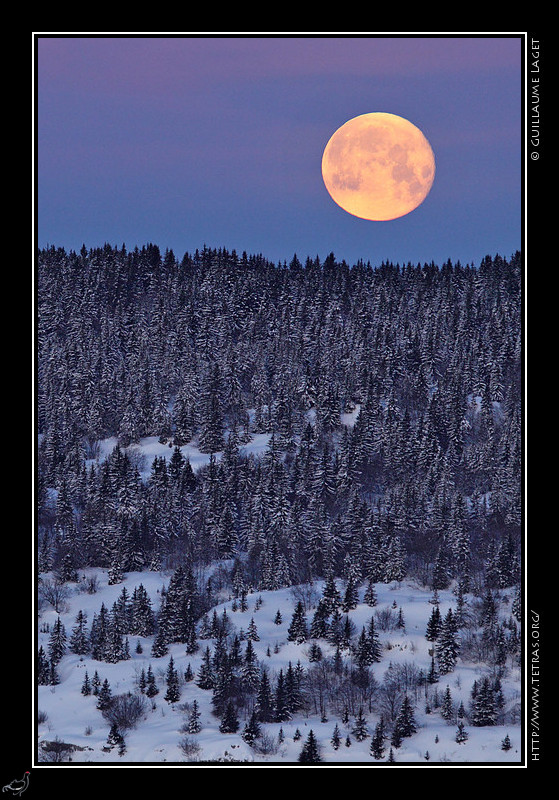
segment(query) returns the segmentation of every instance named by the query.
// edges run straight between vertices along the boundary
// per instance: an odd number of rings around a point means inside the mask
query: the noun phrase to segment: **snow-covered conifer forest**
[[[205,247],[180,258],[151,244],[132,250],[110,246],[77,252],[51,247],[39,252],[37,271],[37,616],[35,670],[38,761],[46,763],[166,764],[492,764],[521,761],[522,342],[520,254],[487,256],[480,264],[345,264],[333,256],[274,264],[262,256]]]

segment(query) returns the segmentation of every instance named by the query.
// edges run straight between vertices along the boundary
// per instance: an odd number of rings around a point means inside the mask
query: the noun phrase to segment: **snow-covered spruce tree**
[[[454,706],[451,691],[449,686],[447,685],[445,690],[443,694],[443,699],[441,705],[441,716],[445,721],[449,722],[454,719],[455,715],[454,710]]]
[[[465,729],[464,723],[459,720],[455,740],[459,744],[464,744],[468,740],[469,736],[468,732]]]
[[[355,634],[356,628],[355,624],[352,621],[347,613],[344,618],[340,633],[341,633],[339,644],[340,649],[348,650],[350,649],[352,640]]]
[[[298,758],[298,763],[303,764],[316,764],[322,761],[320,750],[316,737],[312,729],[311,728]]]
[[[322,597],[325,608],[330,614],[339,609],[342,601],[340,593],[337,587],[333,573],[331,571],[326,578],[323,590]]]
[[[48,647],[49,657],[52,663],[57,664],[65,654],[67,638],[65,628],[59,616],[58,617],[53,626],[49,639]]]
[[[308,654],[309,662],[314,663],[322,660],[323,653],[321,648],[316,641],[313,641],[309,648]]]
[[[121,747],[124,743],[124,739],[118,729],[116,723],[113,723],[110,728],[109,733],[107,739],[107,745],[111,750],[115,747]]]
[[[370,749],[370,754],[377,760],[381,760],[384,756],[385,751],[386,733],[382,714],[378,723],[377,723],[371,740]]]
[[[60,677],[58,671],[56,667],[56,662],[51,660],[49,663],[49,669],[48,684],[54,686],[60,684]]]
[[[142,583],[138,586],[134,587],[131,600],[130,621],[130,634],[137,636],[147,637],[152,635],[154,630],[154,618],[151,601],[147,592]]]
[[[396,724],[392,731],[391,739],[390,740],[391,748],[390,752],[392,752],[392,748],[398,748],[402,745],[403,737],[400,729]]]
[[[374,582],[371,580],[369,580],[365,591],[363,600],[368,606],[374,607],[378,603],[376,590]]]
[[[363,713],[363,709],[361,706],[355,719],[354,725],[351,732],[353,736],[357,741],[361,742],[369,736],[369,733],[366,720]]]
[[[415,719],[413,706],[407,694],[406,694],[403,699],[396,719],[394,728],[402,739],[412,736],[417,730],[417,724]]]
[[[121,583],[124,578],[124,572],[122,564],[122,553],[115,547],[111,557],[111,563],[109,571],[108,582],[109,585],[113,585]]]
[[[261,728],[258,720],[257,713],[253,711],[241,734],[241,737],[249,746],[253,747],[256,741],[261,734]]]
[[[95,670],[94,673],[92,680],[91,678],[92,693],[94,696],[98,696],[101,685],[101,680],[97,670]]]
[[[387,559],[385,563],[385,573],[384,578],[386,582],[395,581],[400,582],[405,578],[406,572],[406,554],[399,536],[395,535],[390,540],[387,552]]]
[[[438,639],[437,651],[437,661],[439,674],[443,675],[453,671],[456,664],[460,647],[454,617],[451,609],[449,608],[443,621]]]
[[[292,716],[301,711],[304,707],[305,703],[303,691],[303,683],[304,669],[299,661],[294,667],[290,661],[286,670],[285,679],[286,702],[288,711]]]
[[[471,724],[477,727],[495,725],[497,716],[495,704],[495,696],[488,677],[486,675],[482,680],[480,685],[476,687],[476,691],[472,701],[471,720]]]
[[[159,693],[159,690],[150,664],[148,664],[148,669],[146,675],[146,689],[145,693],[147,697],[152,698]]]
[[[270,722],[274,721],[274,705],[272,691],[267,670],[263,669],[261,672],[260,682],[256,698],[255,708],[258,721],[263,722]]]
[[[253,617],[252,617],[246,631],[246,639],[253,641],[259,641],[260,639],[258,632],[258,629]]]
[[[180,694],[179,679],[177,670],[175,669],[173,657],[171,655],[166,672],[166,684],[167,688],[164,697],[166,701],[172,704],[176,703],[180,698]]]
[[[442,546],[440,549],[434,566],[432,582],[432,588],[438,590],[444,590],[448,587],[452,578],[452,572],[450,555],[446,547]]]
[[[425,638],[429,641],[436,641],[440,634],[442,623],[439,606],[437,604],[432,610],[426,629]]]
[[[343,639],[343,618],[339,608],[335,608],[332,614],[328,628],[326,640],[335,647],[340,647]]]
[[[126,586],[123,586],[119,595],[112,607],[113,622],[117,624],[119,631],[124,635],[131,633],[132,611],[132,601],[128,590]]]
[[[41,645],[38,651],[36,672],[38,685],[48,685],[49,681],[49,660],[45,653],[43,646]]]
[[[338,750],[340,746],[341,741],[341,737],[339,727],[336,722],[333,732],[331,740],[331,744],[334,750]]]
[[[208,646],[204,652],[196,681],[197,686],[202,689],[212,689],[214,685],[214,673],[211,660],[211,652]]]
[[[308,632],[306,618],[302,601],[299,600],[295,608],[287,633],[287,639],[298,644],[304,643],[308,637]]]
[[[326,638],[328,631],[328,622],[329,612],[325,601],[321,598],[319,601],[309,628],[309,637],[312,639]]]
[[[199,415],[200,419],[199,440],[199,447],[202,453],[214,453],[222,451],[225,445],[224,432],[224,422],[221,396],[222,392],[221,371],[218,363],[214,362],[208,369],[202,380],[200,399],[201,397]]]
[[[485,592],[482,598],[482,602],[480,606],[479,615],[479,624],[487,629],[493,629],[498,623],[498,596],[488,588]]]
[[[80,609],[76,618],[76,625],[73,629],[68,644],[68,649],[73,653],[80,655],[87,655],[90,651],[90,645],[89,634],[87,630],[87,618],[85,613]]]
[[[111,664],[130,657],[121,632],[118,617],[118,613],[113,606],[111,614],[104,656],[104,660]]]
[[[154,638],[151,650],[151,655],[155,658],[160,658],[167,654],[169,650],[166,631],[162,624],[160,625]]]
[[[100,610],[98,614],[94,614],[90,630],[91,653],[94,660],[105,661],[108,653],[111,629],[111,622],[109,612],[104,603],[102,603]]]
[[[260,672],[258,659],[251,640],[249,639],[246,646],[245,652],[240,665],[239,672],[240,682],[242,690],[248,694],[252,694],[256,691],[260,681]]]
[[[188,723],[188,733],[193,735],[198,733],[202,730],[202,726],[200,722],[201,712],[200,714],[198,703],[195,698],[192,703],[191,709],[189,714]]]
[[[488,582],[495,588],[507,588],[513,586],[518,583],[520,574],[520,569],[518,556],[512,535],[510,533],[502,539],[492,560],[488,563],[487,568]]]
[[[354,577],[351,573],[347,580],[342,603],[342,610],[347,613],[349,611],[357,607],[359,600],[358,586]]]
[[[179,565],[175,570],[169,583],[157,620],[157,632],[154,647],[164,655],[168,644],[175,642],[180,642],[188,645],[187,650],[189,654],[197,651],[195,625],[196,611],[199,601],[191,567],[187,568]]]
[[[501,743],[501,749],[506,752],[512,748],[512,746],[509,735],[507,733]]]
[[[92,690],[91,687],[91,683],[86,669],[84,678],[81,689],[81,694],[85,696],[89,696]]]
[[[232,700],[228,700],[225,709],[221,722],[219,726],[219,731],[222,733],[236,733],[239,728],[239,722],[236,709]]]
[[[377,663],[381,661],[382,655],[382,648],[376,628],[374,616],[371,616],[367,628],[367,632],[370,650],[373,663]]]
[[[96,708],[102,711],[106,711],[109,707],[111,703],[112,699],[112,693],[108,679],[105,678],[99,691],[97,704]]]
[[[362,630],[356,643],[352,649],[352,656],[358,669],[363,669],[375,663],[375,652],[369,636],[364,626]]]

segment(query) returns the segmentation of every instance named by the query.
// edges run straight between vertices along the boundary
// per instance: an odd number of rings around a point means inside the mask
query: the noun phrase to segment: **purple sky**
[[[486,254],[509,255],[521,246],[521,111],[522,105],[521,38],[423,37],[76,37],[54,38],[37,37],[37,206],[38,246],[52,244],[72,249],[124,243],[129,249],[150,242],[173,249],[178,257],[205,245],[262,254],[275,261],[333,254],[351,264],[361,258],[373,264],[455,260],[475,264]],[[323,184],[320,167],[323,149],[333,132],[350,118],[374,110],[402,115],[420,128],[431,143],[436,159],[436,180],[425,202],[408,216],[388,222],[370,222],[348,215],[332,201]]]

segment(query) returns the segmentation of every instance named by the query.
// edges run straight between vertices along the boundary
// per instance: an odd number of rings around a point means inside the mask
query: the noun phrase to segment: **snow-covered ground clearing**
[[[380,714],[373,701],[372,711],[366,713],[368,737],[359,742],[352,734],[354,716],[345,723],[327,709],[324,722],[311,708],[286,722],[262,724],[268,752],[259,752],[244,742],[241,735],[246,720],[241,716],[238,734],[224,734],[219,731],[220,720],[212,712],[212,693],[183,678],[188,665],[197,676],[206,646],[212,647],[214,641],[200,639],[198,652],[188,655],[183,644],[171,644],[167,654],[159,659],[150,655],[154,637],[133,637],[130,641],[130,659],[111,664],[67,652],[58,664],[59,685],[38,687],[37,710],[40,714],[39,744],[59,739],[76,747],[70,756],[74,762],[137,763],[183,763],[188,759],[179,744],[185,739],[182,729],[195,699],[199,705],[201,730],[189,738],[196,752],[189,758],[196,761],[231,760],[249,762],[295,763],[311,728],[319,742],[323,763],[374,764],[386,761],[390,748],[388,742],[383,760],[375,761],[369,753],[371,738]],[[425,696],[421,688],[413,699],[418,731],[393,752],[396,762],[517,763],[521,758],[521,730],[513,711],[520,701],[520,668],[509,667],[501,682],[507,718],[515,720],[515,724],[476,727],[464,720],[468,738],[463,744],[456,743],[457,720],[447,723],[435,707],[427,714]],[[376,610],[402,610],[406,628],[379,632],[383,659],[371,668],[380,687],[389,664],[413,664],[427,674],[431,662],[430,643],[425,638],[425,629],[432,610],[432,593],[407,582],[375,585],[378,601],[374,608],[362,602],[364,588],[360,590],[360,604],[348,613],[358,635]],[[291,663],[309,667],[309,640],[299,645],[286,639],[296,600],[292,588],[248,594],[246,611],[235,610],[231,597],[214,608],[219,617],[225,612],[236,633],[242,637],[254,619],[259,639],[252,642],[260,664],[267,667],[272,680]],[[172,573],[146,572],[127,574],[122,584],[108,585],[106,570],[86,570],[86,576],[96,575],[100,584],[95,594],[86,593],[82,584],[69,584],[71,593],[58,612],[46,604],[40,611],[38,641],[47,651],[50,632],[59,615],[69,637],[79,610],[85,612],[89,623],[102,604],[111,609],[125,586],[130,595],[142,583],[151,599],[154,611],[159,609],[162,589],[168,585]],[[160,691],[153,701],[147,700],[143,717],[125,735],[126,751],[121,755],[107,748],[108,724],[96,706],[96,696],[82,696],[81,689],[86,671],[91,680],[96,670],[101,680],[108,679],[113,695],[138,691],[138,677],[151,664]],[[439,700],[448,684],[455,708],[462,701],[467,710],[473,683],[488,673],[488,667],[459,660],[453,672],[440,677],[437,687]],[[165,701],[165,675],[171,655],[179,675],[180,699],[175,705]],[[441,615],[456,604],[456,597],[449,591],[439,592]],[[342,743],[336,751],[331,745],[334,725],[338,724]],[[325,657],[334,653],[326,641],[318,640]],[[318,599],[324,585],[318,581],[310,592]],[[500,745],[508,734],[512,747],[505,752]],[[274,622],[279,609],[282,619],[281,625]],[[309,624],[314,613],[311,608],[306,615]],[[139,640],[142,652],[135,652]]]

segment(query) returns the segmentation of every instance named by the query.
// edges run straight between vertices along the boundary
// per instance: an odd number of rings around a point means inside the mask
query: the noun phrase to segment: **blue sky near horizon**
[[[152,242],[180,256],[204,245],[257,253],[277,262],[334,254],[338,260],[405,263],[457,261],[476,264],[487,253],[508,256],[522,245],[522,37],[320,36],[39,37],[36,62],[37,244],[77,249],[112,244],[130,248]],[[372,111],[384,111],[406,117],[424,132],[435,153],[436,175],[430,194],[414,212],[390,222],[370,222],[345,213],[328,195],[321,177],[321,157],[329,137],[349,118]]]

